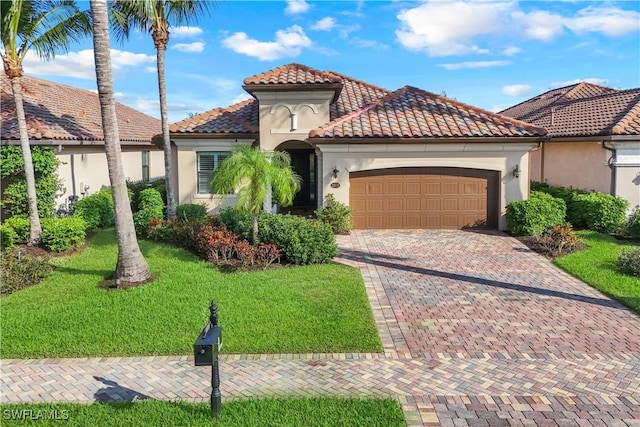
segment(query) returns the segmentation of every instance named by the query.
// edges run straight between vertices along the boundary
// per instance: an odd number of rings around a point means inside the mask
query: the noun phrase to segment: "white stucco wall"
[[[197,189],[197,153],[211,151],[232,151],[234,147],[240,144],[250,145],[256,140],[216,139],[177,139],[173,141],[176,146],[176,159],[177,178],[176,199],[179,204],[189,203],[205,205],[209,213],[215,213],[224,207],[236,205],[237,197],[233,194],[224,196],[209,194],[198,194]]]
[[[505,209],[508,202],[515,200],[522,200],[528,198],[529,174],[529,152],[537,143],[459,143],[435,144],[316,144],[319,158],[319,199],[322,200],[329,193],[333,193],[338,201],[349,205],[349,172],[404,167],[455,167],[500,171],[499,208],[499,229],[506,229]],[[512,175],[517,164],[520,170],[519,179]],[[334,179],[332,172],[335,166],[338,170],[338,177]],[[331,183],[340,183],[340,188],[332,188]]]
[[[99,146],[90,147],[86,146],[65,146],[55,155],[61,162],[58,169],[58,174],[61,179],[64,192],[56,200],[56,207],[66,202],[68,196],[77,195],[81,197],[98,191],[102,188],[110,186],[106,154],[103,147]],[[142,150],[134,150],[123,148],[122,159],[126,178],[131,181],[142,180]],[[150,145],[149,150],[149,174],[151,178],[164,176],[164,159],[163,152]]]
[[[629,201],[629,213],[635,209],[640,209],[640,140],[636,141],[617,141],[613,144],[616,149],[616,160],[614,165],[616,169],[616,173],[615,194]]]

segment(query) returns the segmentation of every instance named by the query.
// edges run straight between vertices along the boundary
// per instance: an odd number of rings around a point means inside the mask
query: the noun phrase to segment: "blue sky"
[[[217,1],[210,14],[187,27],[172,27],[166,58],[166,73],[170,122],[176,122],[191,113],[226,106],[249,97],[241,88],[243,78],[292,62],[300,63],[323,70],[333,70],[391,90],[411,85],[489,110],[498,111],[550,89],[584,80],[620,89],[640,87],[640,3],[636,1],[416,1]],[[148,33],[136,33],[123,45],[111,40],[115,90],[119,101],[159,118],[154,46]],[[24,64],[26,74],[91,90],[96,89],[91,39],[89,38],[49,63],[30,56]],[[88,3],[78,2],[88,8]]]

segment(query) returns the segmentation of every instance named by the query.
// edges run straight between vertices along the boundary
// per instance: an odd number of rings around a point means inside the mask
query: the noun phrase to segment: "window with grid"
[[[212,173],[218,166],[229,154],[229,152],[197,152],[197,190],[198,194],[207,194],[211,193],[209,183]]]
[[[145,181],[149,181],[149,151],[142,151],[142,180]]]

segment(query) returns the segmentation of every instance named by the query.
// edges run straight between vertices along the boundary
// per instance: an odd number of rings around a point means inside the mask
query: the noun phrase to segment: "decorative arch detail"
[[[270,114],[275,114],[275,112],[278,108],[282,107],[286,108],[289,112],[290,117],[291,121],[291,131],[298,129],[297,120],[297,115],[299,110],[303,107],[308,107],[313,113],[317,115],[318,111],[316,107],[312,104],[306,103],[301,103],[294,105],[282,102],[280,102],[273,105],[270,110]]]

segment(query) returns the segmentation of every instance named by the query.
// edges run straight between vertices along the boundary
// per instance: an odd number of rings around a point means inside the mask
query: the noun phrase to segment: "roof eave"
[[[241,87],[255,98],[255,92],[290,91],[299,91],[304,92],[308,91],[329,90],[335,91],[331,103],[335,103],[339,97],[340,94],[343,87],[343,83],[309,83],[307,84],[246,84]]]

